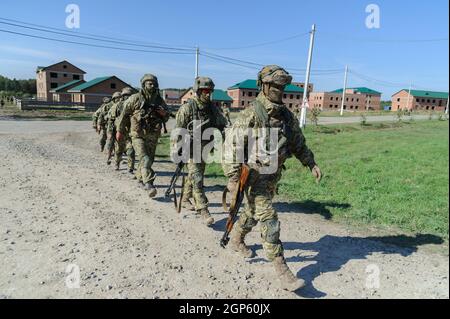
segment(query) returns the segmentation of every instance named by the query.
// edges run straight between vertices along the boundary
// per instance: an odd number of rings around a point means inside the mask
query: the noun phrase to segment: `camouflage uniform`
[[[189,127],[193,121],[201,121],[201,135],[207,128],[218,128],[222,133],[227,123],[219,109],[210,102],[208,103],[201,102],[197,96],[181,106],[176,116],[176,128],[192,129]],[[204,174],[206,166],[203,157],[200,163],[194,163],[193,158],[193,148],[191,144],[191,154],[189,162],[187,164],[188,176],[185,182],[182,201],[188,201],[190,198],[194,198],[195,208],[207,221],[208,226],[214,222],[208,210],[208,200],[204,191]],[[205,88],[214,89],[214,84],[210,78],[197,78],[204,84]],[[201,140],[201,150],[203,153],[203,147],[211,142],[207,140]],[[202,85],[196,85],[194,91],[203,88]]]
[[[283,246],[280,240],[280,224],[277,214],[272,205],[272,201],[276,192],[277,184],[281,178],[285,160],[293,155],[304,165],[312,169],[316,166],[314,156],[307,146],[303,135],[299,127],[299,123],[293,114],[285,105],[273,103],[261,92],[256,99],[249,107],[242,111],[233,126],[233,130],[241,129],[245,132],[249,128],[254,129],[263,128],[280,128],[278,139],[278,168],[274,174],[260,174],[255,182],[251,183],[245,194],[247,200],[245,208],[234,228],[231,240],[232,248],[243,253],[247,257],[251,257],[253,253],[245,246],[244,238],[259,222],[263,249],[270,261],[277,260],[276,267],[277,273],[284,279],[287,287],[301,288],[303,283],[297,280],[286,265],[283,255]],[[240,165],[239,163],[228,163],[224,162],[223,166],[226,176],[236,180]],[[276,66],[270,66],[262,70],[268,73],[273,70],[277,70]],[[236,143],[232,143],[232,153],[236,154],[237,150]],[[247,147],[247,136],[239,136],[245,141],[243,147]],[[287,74],[283,69],[279,68],[279,70]]]
[[[93,120],[94,121],[98,131],[101,136],[100,141],[101,151],[103,152],[107,139],[107,131],[106,124],[107,124],[104,116],[107,113],[113,102],[109,100],[109,102],[102,104],[102,106],[94,113]]]
[[[126,152],[129,172],[132,173],[134,170],[135,153],[129,136],[130,122],[128,121],[125,126],[124,136],[123,140],[118,141],[114,138],[115,143],[114,146],[115,158],[116,170],[119,169],[122,158],[122,154]],[[124,107],[124,103],[133,92],[131,88],[123,88],[121,95],[121,99],[111,107],[108,113],[108,132],[111,136],[115,137],[118,120],[122,112]]]
[[[230,117],[230,112],[228,108],[228,107],[225,106],[227,105],[223,105],[222,110],[223,115],[227,121],[229,126],[233,125],[232,124]]]
[[[150,192],[151,197],[156,196],[156,190],[153,185],[156,175],[152,168],[156,149],[163,125],[169,118],[169,113],[165,102],[161,97],[157,88],[154,92],[147,92],[144,85],[147,81],[154,82],[157,86],[157,78],[151,74],[147,74],[141,80],[142,88],[139,93],[133,95],[125,101],[123,111],[117,121],[117,131],[121,133],[126,132],[127,123],[130,123],[130,135],[133,147],[139,160],[139,164],[135,174],[138,181],[143,183]]]

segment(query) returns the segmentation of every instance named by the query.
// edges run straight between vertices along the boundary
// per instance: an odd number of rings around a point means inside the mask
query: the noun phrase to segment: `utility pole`
[[[348,67],[347,64],[345,68],[344,83],[342,98],[342,102],[341,105],[340,115],[343,116],[344,111],[345,95],[347,87],[348,71]]]
[[[304,86],[303,101],[301,109],[300,120],[299,119],[300,124],[300,128],[304,128],[306,125],[306,115],[307,109],[309,105],[308,98],[309,92],[309,88],[308,90],[310,79],[310,75],[312,60],[313,51],[316,28],[316,24],[312,24],[312,29],[310,33],[310,42],[308,58],[307,65],[306,74],[306,78]]]
[[[410,84],[408,92],[408,96],[406,106],[407,111],[408,109],[409,103],[411,94],[412,84]]]
[[[196,79],[199,75],[199,51],[200,53],[199,48],[197,45],[196,50],[196,62],[195,73],[195,77]]]
[[[445,114],[448,115],[449,105],[449,95],[447,98],[447,105],[445,110]]]

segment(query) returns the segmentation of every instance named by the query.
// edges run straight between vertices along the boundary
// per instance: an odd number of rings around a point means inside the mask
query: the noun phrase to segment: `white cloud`
[[[31,57],[40,58],[52,59],[56,58],[54,54],[50,52],[20,47],[8,45],[0,45],[0,50],[1,50],[5,52],[13,53],[19,55],[27,56]]]

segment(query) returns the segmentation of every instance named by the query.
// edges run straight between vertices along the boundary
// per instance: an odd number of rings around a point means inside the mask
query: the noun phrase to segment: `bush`
[[[311,110],[310,115],[310,119],[312,123],[316,126],[318,125],[319,117],[321,113],[321,109],[317,107],[315,107]]]

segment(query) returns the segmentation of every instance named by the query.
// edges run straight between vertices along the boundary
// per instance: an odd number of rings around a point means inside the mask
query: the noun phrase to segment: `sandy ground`
[[[156,183],[159,190],[158,199],[151,200],[124,169],[118,173],[105,164],[104,154],[98,152],[97,137],[87,122],[0,121],[0,234],[0,298],[449,298],[449,265],[448,254],[432,253],[423,247],[436,246],[440,238],[428,235],[416,237],[411,247],[405,248],[382,243],[386,236],[369,235],[324,219],[321,215],[302,212],[302,206],[276,202],[282,226],[281,240],[285,243],[286,257],[289,265],[296,274],[307,281],[307,287],[295,293],[289,293],[280,289],[271,265],[266,259],[260,244],[258,226],[248,237],[248,242],[257,255],[254,259],[246,260],[219,245],[226,216],[222,211],[219,202],[222,186],[208,184],[208,195],[216,224],[209,229],[193,213],[176,214],[171,203],[162,197],[175,165],[164,159],[159,159],[155,166],[159,174]],[[80,269],[80,287],[67,286],[68,279],[76,275],[72,263]]]

